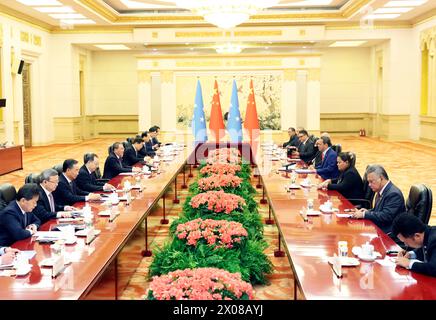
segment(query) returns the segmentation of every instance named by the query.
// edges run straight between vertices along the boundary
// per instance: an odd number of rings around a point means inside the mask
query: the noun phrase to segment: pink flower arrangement
[[[221,149],[216,149],[211,151],[208,153],[207,162],[212,164],[215,163],[240,163],[241,159],[239,150],[235,148],[219,148]]]
[[[185,239],[187,244],[193,246],[197,246],[198,241],[201,240],[209,245],[213,245],[217,248],[225,247],[230,249],[233,248],[235,243],[240,243],[243,237],[247,237],[248,233],[241,223],[232,221],[207,219],[205,220],[200,218],[178,225],[175,233],[178,239]]]
[[[217,268],[199,268],[195,269],[176,270],[165,275],[154,276],[148,291],[148,298],[160,300],[230,300],[235,297],[237,299],[254,299],[254,292],[252,286],[248,283],[241,280],[241,275],[238,273],[233,273]]]
[[[237,195],[225,193],[222,189],[218,191],[209,191],[205,193],[201,193],[195,196],[191,199],[190,204],[192,208],[199,208],[200,205],[207,204],[207,209],[216,213],[224,212],[228,214],[237,209],[242,209],[246,204],[245,200],[241,197]]]
[[[241,171],[241,165],[222,163],[213,163],[215,164],[211,164],[207,165],[200,170],[201,175],[218,174],[231,174],[235,175],[237,172]]]
[[[224,187],[231,187],[235,188],[240,186],[242,182],[241,178],[231,174],[225,175],[212,174],[211,176],[199,179],[198,182],[198,188],[201,190],[206,191],[211,190],[220,189]]]

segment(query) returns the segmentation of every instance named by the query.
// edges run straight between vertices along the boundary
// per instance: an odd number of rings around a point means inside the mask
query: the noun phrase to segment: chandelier
[[[276,5],[281,0],[174,0],[177,6],[191,10],[194,14],[203,16],[205,20],[212,24],[224,29],[232,28],[248,20],[250,16],[263,9]]]

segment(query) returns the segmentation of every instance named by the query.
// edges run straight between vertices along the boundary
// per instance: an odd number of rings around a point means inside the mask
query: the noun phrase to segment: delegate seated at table
[[[7,247],[0,247],[0,265],[8,265],[12,264],[14,260],[16,255],[19,251],[18,249]]]

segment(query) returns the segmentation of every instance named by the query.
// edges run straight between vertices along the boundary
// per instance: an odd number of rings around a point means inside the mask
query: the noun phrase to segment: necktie
[[[52,193],[49,193],[48,197],[50,205],[51,212],[55,212],[54,199]]]
[[[27,226],[27,213],[24,213],[24,228],[28,227]]]
[[[324,159],[324,153],[322,153],[321,156],[322,162]]]
[[[377,192],[375,198],[374,207],[373,205],[374,209],[378,204],[381,198],[380,194]]]

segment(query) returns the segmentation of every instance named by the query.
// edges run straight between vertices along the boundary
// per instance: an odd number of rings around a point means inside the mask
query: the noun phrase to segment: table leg
[[[271,225],[274,224],[274,221],[271,217],[271,206],[269,206],[269,214],[268,219],[265,220],[265,222],[267,225]]]
[[[284,251],[281,250],[281,236],[279,233],[278,238],[278,250],[274,251],[274,256],[277,257],[284,257],[285,255]]]
[[[145,248],[141,253],[143,257],[148,257],[152,256],[152,251],[148,249],[148,225],[147,220],[148,222],[148,217],[146,217],[145,222]]]
[[[173,202],[175,204],[179,204],[180,202],[180,201],[177,197],[177,175],[174,181],[174,193],[175,191]]]
[[[258,175],[258,182],[256,186],[257,190],[258,189],[262,188],[261,179],[260,175]]]
[[[182,189],[186,189],[188,188],[186,184],[186,176],[185,169],[186,171],[186,167],[184,164],[183,169],[183,185],[181,187]]]
[[[115,300],[118,300],[118,255],[115,259]]]
[[[162,197],[163,203],[163,217],[160,221],[161,224],[165,224],[164,225],[169,223],[169,221],[170,220],[166,219],[166,215],[165,198],[165,192]]]
[[[190,170],[188,177],[191,178],[193,177],[192,171],[192,167],[193,166],[189,165],[189,172]]]
[[[294,273],[294,300],[298,300],[297,294],[298,292],[298,287],[296,279],[296,275]]]
[[[261,198],[260,203],[261,204],[267,204],[267,201],[265,197],[265,188],[263,188],[262,200]]]

